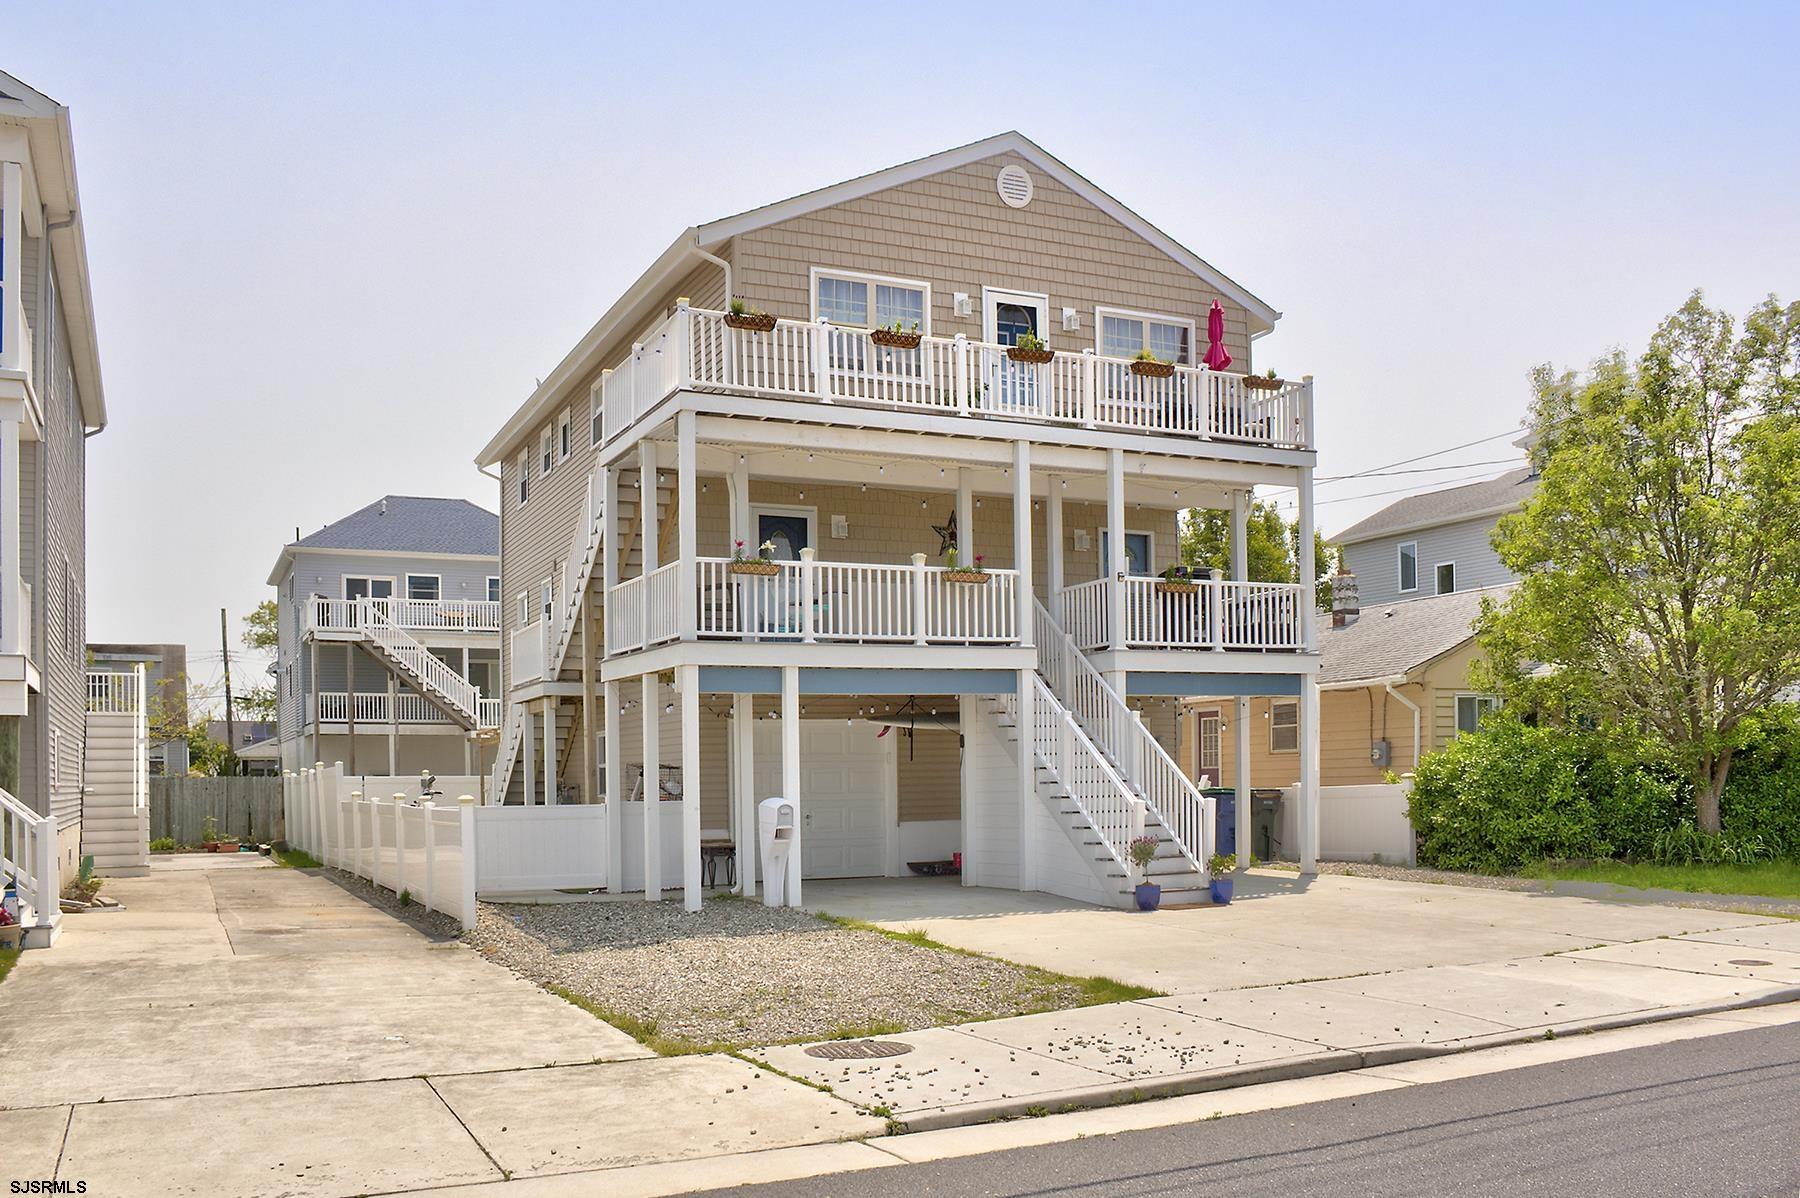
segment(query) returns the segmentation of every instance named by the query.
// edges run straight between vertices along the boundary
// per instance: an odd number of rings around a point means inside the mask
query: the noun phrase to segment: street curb
[[[1345,1072],[1417,1060],[1449,1056],[1538,1041],[1800,1001],[1800,986],[1791,986],[1743,1000],[1664,1007],[1476,1037],[1449,1044],[1379,1045],[1363,1049],[1329,1049],[1299,1057],[1198,1073],[1081,1088],[1022,1097],[978,1102],[893,1120],[900,1134],[939,1130],[1045,1114],[1055,1114]]]

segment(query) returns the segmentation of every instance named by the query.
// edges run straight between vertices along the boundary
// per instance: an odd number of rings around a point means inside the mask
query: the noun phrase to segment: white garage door
[[[801,724],[802,877],[823,878],[883,876],[886,872],[886,790],[894,776],[894,735],[877,740],[875,726],[814,719]],[[756,793],[758,800],[781,793],[781,724],[777,721],[756,721],[755,734]]]

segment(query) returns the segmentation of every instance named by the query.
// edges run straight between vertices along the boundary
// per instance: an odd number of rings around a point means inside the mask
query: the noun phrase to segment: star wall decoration
[[[949,517],[944,525],[932,525],[932,530],[940,536],[940,556],[945,555],[957,547],[957,525],[955,509],[952,509]]]

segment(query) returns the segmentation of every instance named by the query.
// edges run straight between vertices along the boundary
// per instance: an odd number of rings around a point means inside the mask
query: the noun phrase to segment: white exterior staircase
[[[480,694],[478,688],[433,654],[421,643],[388,617],[378,600],[359,599],[356,623],[362,634],[363,644],[379,659],[460,727],[471,732],[480,726]]]

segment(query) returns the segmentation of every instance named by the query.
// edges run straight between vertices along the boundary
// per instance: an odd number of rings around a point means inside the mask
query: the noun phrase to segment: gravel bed
[[[659,1047],[737,1047],[876,1034],[1081,1005],[1085,994],[1078,984],[1031,967],[899,941],[880,934],[836,925],[798,910],[768,908],[758,903],[715,899],[693,914],[675,903],[602,902],[531,905],[480,904],[476,928],[464,938],[484,956],[541,985],[569,990],[608,1014],[651,1024]]]
[[[1552,885],[1541,879],[1486,875],[1408,866],[1354,862],[1319,862],[1319,873],[1422,883],[1443,884],[1483,889],[1545,893]],[[1763,913],[1800,919],[1800,902],[1760,896],[1732,896],[1693,892],[1656,891],[1653,896],[1634,900],[1720,911]],[[1624,897],[1646,893],[1627,887],[1617,887]],[[1271,868],[1298,869],[1295,863],[1271,863]],[[1606,888],[1609,883],[1583,883]]]
[[[462,935],[461,921],[455,917],[433,910],[428,910],[415,900],[402,907],[395,892],[372,885],[365,879],[336,868],[324,868],[318,871],[335,884],[355,894],[365,901],[382,908],[428,935],[438,939],[454,940]]]

